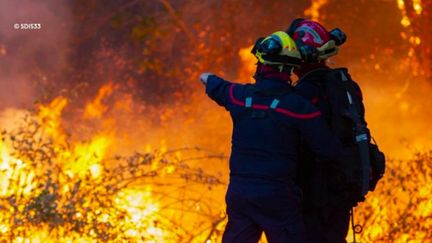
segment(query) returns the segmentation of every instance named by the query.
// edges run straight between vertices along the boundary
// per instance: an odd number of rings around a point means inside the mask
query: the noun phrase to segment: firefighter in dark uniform
[[[364,109],[360,87],[350,78],[346,69],[332,69],[326,66],[326,58],[337,54],[338,46],[345,42],[346,37],[340,29],[335,29],[329,32],[317,22],[305,19],[295,19],[287,32],[295,41],[302,55],[303,61],[302,65],[294,71],[299,78],[295,87],[295,92],[312,102],[318,108],[334,134],[341,140],[342,148],[355,148],[350,150],[355,152],[357,146],[353,138],[353,124],[349,118],[337,110],[338,105],[342,105],[342,101],[347,100],[346,91],[341,92],[342,98],[332,100],[330,92],[338,92],[326,81],[331,74],[335,78],[350,84],[350,98],[355,101],[355,108],[369,137],[364,118]],[[345,238],[348,232],[351,208],[361,199],[355,198],[352,185],[344,172],[351,169],[341,168],[346,165],[350,167],[348,160],[340,161],[342,163],[328,163],[324,166],[314,163],[315,158],[309,154],[307,147],[300,161],[303,165],[299,170],[299,183],[304,193],[304,200],[303,205],[305,225],[309,243],[338,243],[346,242]],[[358,158],[358,153],[351,156]]]
[[[255,84],[240,84],[227,81],[211,73],[203,73],[199,79],[205,84],[208,96],[230,113],[233,122],[232,143],[230,159],[230,180],[226,196],[228,222],[224,233],[222,243],[241,243],[258,242],[263,231],[270,243],[306,242],[306,238],[300,206],[302,196],[300,191],[293,181],[297,168],[300,137],[322,161],[333,160],[339,153],[340,143],[331,133],[321,116],[320,112],[308,101],[300,96],[293,93],[290,77],[293,67],[299,64],[300,55],[296,49],[294,41],[284,32],[280,31],[257,41],[258,50],[254,52],[258,60]]]

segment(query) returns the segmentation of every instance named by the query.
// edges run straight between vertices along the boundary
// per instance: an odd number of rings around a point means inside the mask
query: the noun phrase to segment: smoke
[[[145,108],[135,107],[131,112],[143,122],[142,127],[153,127],[139,134],[140,139],[154,140],[151,134],[160,131],[160,137],[175,137],[181,143],[194,144],[202,140],[194,133],[218,135],[218,141],[228,141],[231,121],[205,121],[205,116],[220,117],[220,112],[204,95],[202,88],[196,80],[200,71],[212,71],[228,79],[248,80],[252,75],[255,60],[243,60],[256,38],[287,27],[294,17],[303,17],[303,10],[310,6],[308,2],[274,1],[270,4],[259,1],[222,2],[213,0],[203,1],[199,4],[195,1],[170,1],[178,14],[167,13],[163,5],[144,1],[133,1],[129,3],[117,1],[96,1],[92,4],[62,0],[31,1],[27,0],[0,0],[0,111],[6,108],[28,109],[36,99],[52,98],[59,95],[59,89],[69,89],[71,83],[77,84],[77,96],[67,95],[74,107],[82,107],[103,83],[111,80],[120,87],[115,93],[121,90],[139,99],[137,103]],[[432,136],[428,130],[431,103],[428,98],[431,88],[428,81],[412,76],[410,70],[398,68],[403,64],[409,44],[401,38],[400,12],[395,2],[387,1],[373,8],[367,1],[353,5],[347,1],[333,0],[320,8],[320,18],[327,28],[339,27],[346,31],[349,38],[336,59],[336,66],[348,66],[353,77],[363,87],[369,125],[378,142],[389,152],[398,156],[412,152],[402,152],[401,148],[418,144],[429,145],[426,141]],[[16,24],[34,23],[41,24],[41,30],[13,29]],[[193,43],[179,26],[184,25],[189,27],[194,39],[199,45],[186,43]],[[252,63],[252,70],[243,71],[241,64]],[[47,87],[56,85],[56,92],[50,93]],[[364,19],[363,16],[382,16],[378,19],[372,18]],[[214,128],[220,128],[224,133],[214,132]],[[130,120],[131,114],[121,114]],[[69,118],[76,115],[68,110]],[[240,49],[246,54],[237,56]],[[420,83],[422,95],[417,91]],[[173,132],[185,136],[172,136]],[[118,124],[128,124],[127,120]],[[404,89],[406,82],[411,84]]]
[[[41,87],[65,67],[65,54],[68,37],[68,25],[66,20],[69,18],[69,12],[65,1],[52,0],[42,1],[20,0],[0,0],[0,110],[7,107],[28,108],[38,98],[45,94],[45,90]],[[41,29],[24,29],[31,27],[24,24],[39,24],[33,27]]]
[[[25,122],[25,118],[26,118],[31,116],[30,112],[26,111],[27,110],[22,110],[10,108],[6,108],[0,112],[0,126],[3,132],[4,130],[8,131],[12,131],[18,128],[24,124]]]

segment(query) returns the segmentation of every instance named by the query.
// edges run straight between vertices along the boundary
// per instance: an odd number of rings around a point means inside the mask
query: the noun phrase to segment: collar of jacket
[[[298,68],[294,69],[294,72],[299,78],[300,79],[306,75],[317,70],[326,69],[331,69],[323,62],[319,62],[321,63],[315,63],[311,64],[303,65]]]
[[[255,80],[258,82],[261,80],[265,80],[270,79],[275,80],[279,80],[285,83],[291,83],[291,72],[286,71],[282,71],[282,72],[275,69],[274,67],[258,63],[256,72],[254,76]]]
[[[255,86],[259,89],[291,89],[292,87],[290,83],[284,80],[275,78],[258,78],[257,77]]]
[[[301,76],[299,76],[299,80],[296,82],[299,83],[306,80],[311,81],[320,81],[324,80],[324,75],[330,71],[332,69],[326,66],[322,66],[317,68],[311,69],[307,72],[303,73],[303,75]]]

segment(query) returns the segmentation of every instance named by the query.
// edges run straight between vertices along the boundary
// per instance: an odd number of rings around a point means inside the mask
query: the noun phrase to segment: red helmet
[[[309,20],[302,20],[296,27],[292,36],[293,39],[296,40],[301,39],[302,42],[307,45],[315,47],[320,47],[331,39],[330,33],[320,24],[316,22]]]
[[[329,57],[337,54],[338,50],[338,46],[343,44],[346,40],[346,36],[340,29],[336,28],[329,32],[322,25],[317,22],[311,20],[305,19],[295,19],[291,24],[287,32],[295,41],[298,48],[305,62],[315,62],[323,60]]]

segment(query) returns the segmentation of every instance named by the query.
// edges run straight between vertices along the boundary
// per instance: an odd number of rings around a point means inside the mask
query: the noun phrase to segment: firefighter
[[[334,159],[339,154],[340,143],[331,133],[321,116],[320,112],[308,101],[300,96],[293,93],[290,76],[294,66],[299,64],[300,56],[292,39],[284,31],[278,31],[266,38],[260,38],[257,42],[253,51],[258,60],[254,84],[240,84],[227,81],[211,73],[203,73],[199,79],[205,84],[207,95],[219,105],[225,108],[230,114],[233,122],[232,143],[229,165],[230,169],[230,180],[226,195],[228,222],[224,233],[222,243],[240,243],[258,242],[263,231],[270,243],[305,242],[306,238],[300,206],[302,194],[298,187],[294,184],[293,178],[296,172],[300,140],[301,135],[310,147],[312,152],[325,161]]]
[[[305,19],[295,19],[287,32],[294,40],[301,53],[303,61],[301,65],[293,71],[299,78],[295,88],[295,93],[300,95],[312,102],[321,113],[332,131],[341,140],[343,158],[334,163],[328,163],[324,166],[314,163],[315,158],[308,153],[310,149],[306,148],[302,154],[301,159],[302,166],[299,170],[298,179],[304,194],[303,210],[306,230],[308,237],[308,242],[315,243],[333,243],[346,242],[345,238],[348,232],[351,208],[364,199],[364,195],[368,190],[368,181],[363,180],[366,176],[369,181],[368,152],[363,145],[369,146],[370,137],[364,117],[365,110],[362,100],[362,93],[358,84],[353,81],[345,68],[331,69],[326,64],[327,58],[337,54],[339,46],[345,42],[347,36],[339,29],[335,29],[329,32],[319,23]],[[356,136],[363,139],[362,144],[356,141]],[[366,183],[366,191],[362,191],[363,184]],[[358,127],[359,133],[355,133]],[[360,178],[354,175],[361,175]]]

